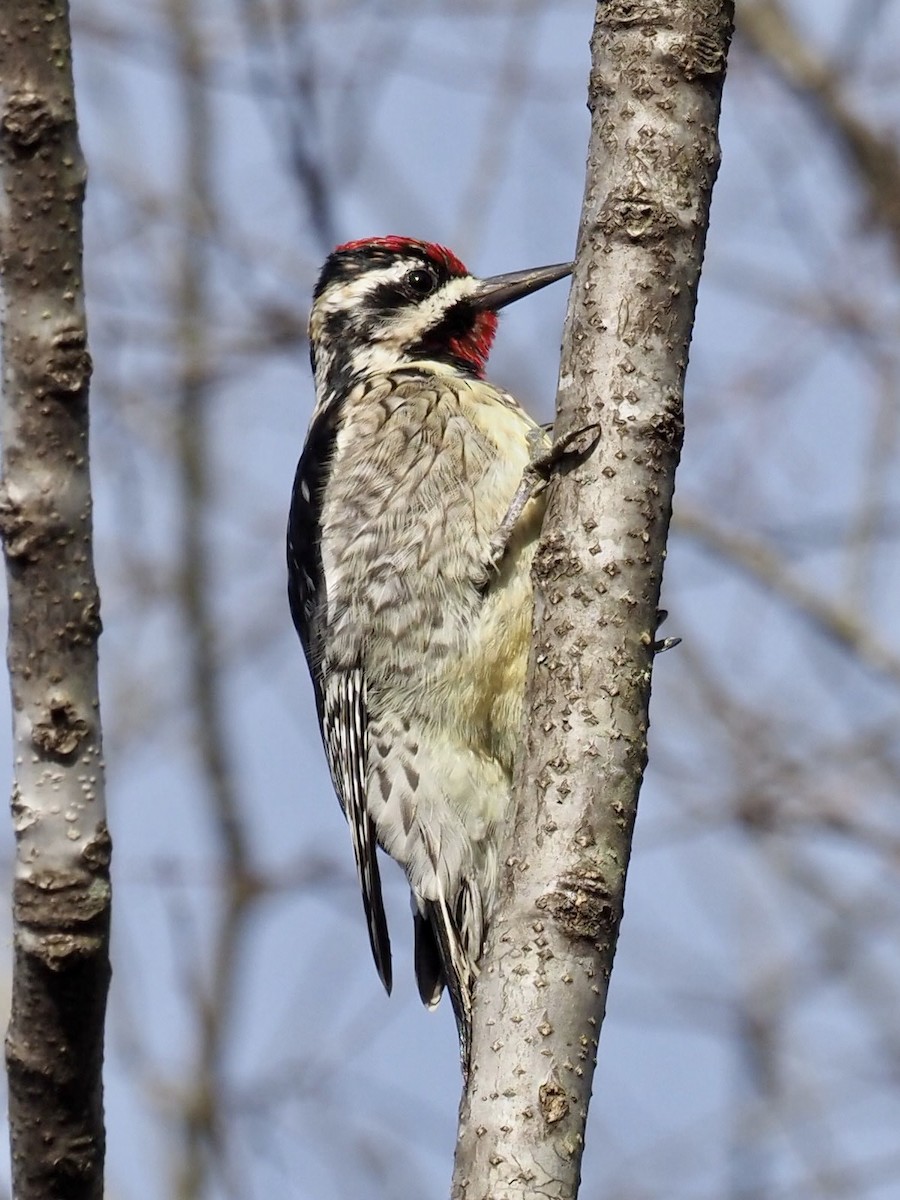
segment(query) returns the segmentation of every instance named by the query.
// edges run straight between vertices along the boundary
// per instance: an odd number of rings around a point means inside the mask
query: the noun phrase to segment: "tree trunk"
[[[0,265],[3,293],[3,478],[0,487],[0,526],[6,558],[9,610],[8,659],[11,683],[15,766],[12,809],[17,845],[14,891],[14,970],[11,1020],[6,1040],[14,1195],[19,1200],[102,1200],[104,1150],[101,1073],[103,1025],[109,976],[110,846],[105,813],[96,648],[101,619],[91,551],[91,501],[88,468],[88,386],[91,367],[86,341],[81,259],[81,215],[86,172],[77,139],[67,4],[62,0],[22,0],[5,5],[0,23],[0,175],[4,194],[0,215]]]
[[[717,125],[733,12],[731,0],[606,0],[597,5],[589,99],[592,117],[586,188],[560,375],[556,434],[598,425],[601,437],[589,457],[554,480],[535,568],[535,622],[516,810],[499,903],[493,916],[475,998],[472,1068],[461,1112],[452,1200],[569,1200],[577,1195],[590,1090],[619,925],[638,794],[647,757],[648,709],[660,588],[683,423],[683,388],[712,188],[719,160]]]

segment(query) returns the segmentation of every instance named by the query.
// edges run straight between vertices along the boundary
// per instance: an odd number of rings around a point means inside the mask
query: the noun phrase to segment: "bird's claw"
[[[594,449],[601,435],[600,422],[594,422],[563,434],[547,447],[545,427],[538,426],[529,430],[527,436],[531,457],[523,473],[522,479],[504,518],[490,541],[488,570],[499,570],[518,520],[527,504],[544,490],[548,484],[553,470],[567,458],[574,457],[579,463]]]
[[[657,655],[673,648],[680,644],[684,640],[680,637],[667,637],[663,639],[654,641],[651,648],[654,655]]]
[[[574,458],[577,466],[595,448],[601,435],[601,427],[599,422],[592,422],[560,435],[548,448],[544,427],[536,427],[527,434],[532,457],[526,472],[530,470],[547,483],[553,469],[561,464],[567,458]]]
[[[662,653],[673,648],[681,643],[682,638],[678,637],[669,637],[662,639],[653,641],[651,645],[651,649],[654,655]],[[664,609],[657,609],[657,631],[668,616],[668,611]]]

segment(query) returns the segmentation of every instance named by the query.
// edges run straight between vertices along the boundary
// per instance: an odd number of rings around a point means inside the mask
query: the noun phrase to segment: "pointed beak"
[[[481,280],[473,295],[467,299],[467,303],[476,309],[497,310],[571,274],[574,264],[567,263],[553,265],[500,275]]]

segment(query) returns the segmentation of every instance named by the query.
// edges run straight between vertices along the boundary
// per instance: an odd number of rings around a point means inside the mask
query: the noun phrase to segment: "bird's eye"
[[[430,294],[434,289],[436,280],[432,272],[424,268],[418,268],[410,271],[405,278],[405,284],[410,293],[418,297],[424,297]]]

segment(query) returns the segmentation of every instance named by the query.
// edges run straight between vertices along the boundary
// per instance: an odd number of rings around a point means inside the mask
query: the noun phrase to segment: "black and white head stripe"
[[[405,238],[389,237],[349,243],[336,249],[325,264],[315,291],[310,323],[310,340],[321,404],[347,385],[349,378],[406,367],[420,360],[443,361],[466,373],[481,374],[496,330],[496,316],[476,309],[471,302],[481,284],[454,254],[440,246]]]
[[[452,252],[438,245],[398,236],[389,237],[360,240],[337,247],[325,262],[313,296],[314,302],[333,284],[350,285],[362,276],[375,280],[385,271],[384,282],[399,282],[405,272],[419,265],[433,273],[437,287],[456,277],[464,277],[470,275],[465,266]]]

